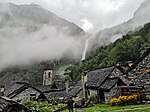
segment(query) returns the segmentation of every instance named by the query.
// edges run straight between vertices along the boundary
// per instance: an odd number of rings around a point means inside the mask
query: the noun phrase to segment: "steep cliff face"
[[[150,0],[144,0],[142,4],[140,6],[135,12],[133,18],[132,18],[126,22],[120,24],[116,26],[102,30],[97,33],[95,37],[96,38],[91,39],[90,44],[90,45],[89,49],[91,50],[96,49],[101,46],[105,44],[108,44],[112,42],[126,34],[130,31],[132,31],[138,29],[138,27],[143,26],[145,23],[150,22],[150,12],[149,14],[150,8]],[[119,18],[119,15],[118,16]]]

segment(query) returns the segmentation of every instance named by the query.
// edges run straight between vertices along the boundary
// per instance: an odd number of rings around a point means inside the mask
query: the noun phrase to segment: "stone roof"
[[[108,68],[100,69],[93,71],[88,72],[87,75],[87,82],[86,86],[89,87],[94,87],[98,88],[105,80],[111,73],[113,71],[115,67],[110,67]]]
[[[12,98],[16,96],[18,94],[30,87],[39,92],[39,93],[43,93],[41,91],[27,83],[23,82],[16,82],[15,84],[5,91],[4,95],[10,98]]]
[[[124,74],[128,73],[126,72],[129,67],[120,66],[116,66],[116,68],[120,70],[123,74]]]
[[[82,82],[80,81],[78,81],[76,85],[75,85],[73,89],[70,90],[68,94],[69,94],[69,96],[75,97],[82,89]]]
[[[55,85],[56,86],[56,90],[57,89],[60,90],[64,90],[65,88],[65,82],[59,81],[58,82],[54,82],[51,88],[53,89],[55,89],[55,88],[52,87]]]
[[[111,90],[111,88],[113,88],[116,83],[117,85],[118,81],[122,81],[123,82],[120,78],[116,77],[117,78],[107,78],[103,84],[99,87],[99,89],[104,90]]]
[[[38,85],[40,86],[36,86],[36,88],[43,92],[47,92],[47,91],[51,90],[51,85]]]
[[[3,75],[0,79],[0,85],[3,85],[5,88],[6,89],[10,88],[15,82],[19,82],[23,80],[23,72],[22,74],[20,73],[13,73],[9,72],[5,74],[3,74]]]
[[[59,90],[57,91],[61,91],[65,90],[65,82],[59,81],[55,81],[53,84],[49,85],[45,85],[37,86],[36,88],[43,92],[43,93]]]
[[[5,96],[9,97],[9,95],[18,90],[26,86],[26,84],[22,83],[15,83],[15,84],[5,91]]]
[[[0,112],[8,112],[8,109],[10,112],[10,109],[13,109],[13,111],[17,110],[17,112],[32,112],[32,111],[23,105],[16,102],[12,100],[5,97],[0,97]]]
[[[67,91],[59,91],[55,92],[45,93],[44,94],[48,99],[50,99],[48,98],[53,99],[61,97],[68,97],[69,95],[65,92]]]

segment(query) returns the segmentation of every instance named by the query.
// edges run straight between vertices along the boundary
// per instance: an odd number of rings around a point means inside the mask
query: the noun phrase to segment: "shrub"
[[[127,97],[128,103],[129,104],[138,104],[138,95],[131,95]]]
[[[128,98],[127,100],[127,98],[129,97],[125,96],[119,96],[119,98],[118,98],[120,101],[120,105],[127,105]]]
[[[129,96],[119,96],[119,98],[112,98],[110,102],[112,106],[116,106],[114,105],[119,106],[130,105],[134,104],[138,104],[138,95],[131,95]]]
[[[117,105],[115,106],[119,106],[121,102],[120,100],[116,98],[112,98],[111,101],[111,105],[113,106]]]
[[[60,104],[56,105],[50,104],[47,102],[40,102],[28,100],[24,100],[23,102],[22,100],[22,104],[23,104],[31,109],[36,112],[54,112],[55,111],[63,108],[67,106],[64,104]]]

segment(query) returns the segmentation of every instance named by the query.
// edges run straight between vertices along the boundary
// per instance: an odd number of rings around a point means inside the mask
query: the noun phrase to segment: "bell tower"
[[[51,85],[52,83],[53,75],[53,71],[51,70],[44,70],[43,77],[43,85]]]

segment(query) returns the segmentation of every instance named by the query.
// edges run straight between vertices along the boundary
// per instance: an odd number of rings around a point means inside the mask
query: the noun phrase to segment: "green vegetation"
[[[79,74],[83,71],[88,70],[93,70],[101,68],[103,68],[116,65],[117,62],[121,62],[122,64],[127,65],[127,61],[135,61],[146,49],[150,47],[150,23],[147,23],[143,28],[138,31],[132,32],[124,36],[120,39],[116,40],[115,42],[105,46],[100,47],[100,48],[92,53],[91,54],[87,59],[78,64],[71,66],[68,69],[72,71],[71,76],[75,77],[71,79],[76,80],[80,79],[79,78]]]
[[[85,112],[89,112],[102,111],[102,112],[109,111],[122,110],[123,110],[123,111],[121,112],[128,112],[130,111],[126,111],[124,110],[122,109],[132,109],[141,108],[145,108],[150,107],[150,104],[138,105],[123,106],[113,106],[113,107],[109,105],[105,104],[99,104],[92,107],[88,108],[86,108],[84,110]],[[150,109],[143,109],[146,110],[150,110]],[[133,111],[136,112],[136,111],[137,110]]]
[[[150,109],[140,109],[138,110],[133,110],[123,111],[126,112],[149,112],[150,110]]]
[[[81,65],[82,68],[87,70],[88,69],[102,68],[112,66],[116,64],[117,62],[121,62],[123,63],[129,61],[135,61],[146,48],[150,47],[150,23],[147,23],[141,30],[134,32],[130,32],[132,33],[128,34],[122,38],[117,40],[113,43],[109,45],[105,46],[102,47],[86,59]]]
[[[22,78],[23,76],[23,81],[28,82],[33,85],[37,85],[42,84],[42,77],[44,69],[52,69],[53,67],[53,66],[52,62],[48,61],[46,62],[42,62],[38,64],[34,64],[29,66],[18,66],[7,68],[0,72],[0,77],[1,77],[5,74],[11,72],[9,73],[16,74],[17,74],[21,76]]]
[[[47,102],[38,102],[34,101],[26,100],[21,102],[23,103],[21,104],[23,104],[31,109],[36,112],[56,112],[54,111],[59,110],[64,108],[67,106],[64,104],[58,104],[56,105],[50,104]]]
[[[150,104],[137,105],[123,106],[113,106],[113,107],[109,105],[105,104],[98,104],[94,106],[89,108],[83,108],[84,112],[97,112],[95,111],[105,112],[110,111],[108,112],[120,110],[120,112],[144,112],[142,111],[146,112],[149,112],[150,110],[149,106],[150,108]],[[64,112],[68,112],[66,109],[65,111],[61,111]],[[127,109],[134,109],[132,110],[125,110]]]
[[[29,82],[30,84],[34,85],[38,85],[42,84],[42,79],[43,69],[46,67],[43,65],[40,64],[32,66],[29,70],[27,70],[24,76],[24,80]]]
[[[84,60],[82,62],[70,65],[68,64],[72,63],[76,63],[66,59],[65,58],[59,61],[55,62],[46,61],[39,64],[33,65],[26,68],[27,67],[20,67],[12,68],[11,71],[12,72],[23,74],[24,78],[24,81],[26,81],[32,84],[33,85],[37,85],[42,84],[42,79],[43,69],[50,69],[52,68],[58,70],[58,73],[60,73],[59,69],[58,69],[60,65],[64,66],[66,63],[66,66],[60,69],[62,69],[66,68],[65,70],[70,72],[69,74],[70,80],[74,82],[79,80],[80,79],[80,75],[82,71],[91,70],[93,70],[107,67],[116,65],[117,62],[121,62],[122,64],[127,65],[127,61],[135,61],[146,49],[150,47],[150,23],[146,23],[148,24],[145,24],[143,28],[142,28],[138,31],[130,32],[126,35],[125,35],[120,39],[116,40],[115,42],[105,46],[100,47],[100,48],[95,51],[94,51]],[[6,73],[10,71],[9,70],[5,70],[1,72],[0,75],[1,76]]]

